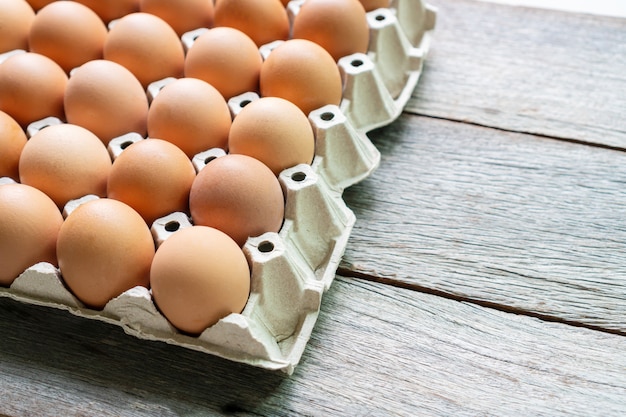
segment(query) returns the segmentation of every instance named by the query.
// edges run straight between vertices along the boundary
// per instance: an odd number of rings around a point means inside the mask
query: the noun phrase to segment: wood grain
[[[161,343],[138,340],[123,334],[118,327],[73,317],[66,312],[19,304],[5,298],[0,302],[0,412],[12,416],[194,416],[215,414],[305,416],[339,415],[474,416],[616,416],[626,412],[626,339],[622,337],[506,313],[361,280],[337,279],[323,301],[322,312],[302,362],[291,377],[254,368]]]
[[[427,0],[438,8],[437,25],[422,77],[406,109],[410,112],[453,120],[464,121],[507,130],[538,134],[626,149],[626,19],[500,5],[468,0]]]
[[[396,285],[404,285],[494,305],[524,313],[626,333],[626,153],[423,117],[403,116],[393,125],[371,133],[372,140],[382,153],[381,166],[370,178],[346,191],[343,196],[357,218],[341,267],[341,274],[364,275]]]

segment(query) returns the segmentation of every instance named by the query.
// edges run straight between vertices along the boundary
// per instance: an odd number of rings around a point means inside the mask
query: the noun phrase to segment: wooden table
[[[381,166],[371,177],[345,191],[345,199],[358,218],[336,280],[324,297],[319,320],[300,364],[290,377],[157,342],[148,342],[125,335],[119,327],[75,317],[65,312],[0,300],[0,414],[19,416],[198,416],[218,414],[255,415],[436,416],[626,416],[626,135],[626,20],[622,19],[490,4],[468,0],[429,0],[438,10],[437,28],[424,73],[405,113],[393,124],[370,134],[382,155]]]

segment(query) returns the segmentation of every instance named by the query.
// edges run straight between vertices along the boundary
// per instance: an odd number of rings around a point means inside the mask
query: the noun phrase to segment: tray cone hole
[[[363,65],[365,63],[360,59],[355,59],[351,61],[352,68],[353,67],[357,68]]]
[[[300,172],[296,172],[291,175],[291,179],[295,182],[301,182],[305,180],[307,176],[306,175],[304,172],[298,171]]]
[[[334,119],[335,115],[334,113],[330,112],[325,112],[320,115],[320,118],[325,121],[330,121]]]
[[[386,18],[387,17],[383,14],[379,14],[375,16],[375,20],[378,21],[384,21]]]
[[[179,222],[175,220],[173,220],[168,222],[164,225],[164,229],[168,232],[172,233],[180,229],[181,226]]]
[[[274,243],[268,240],[261,242],[258,246],[258,248],[259,252],[266,253],[272,252],[274,249],[275,248]]]

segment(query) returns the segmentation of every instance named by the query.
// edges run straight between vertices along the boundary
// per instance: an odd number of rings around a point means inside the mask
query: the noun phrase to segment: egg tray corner
[[[373,129],[389,124],[400,115],[419,80],[435,23],[436,10],[418,0],[393,0],[390,8],[367,13],[371,36],[370,49],[367,54],[354,54],[338,60],[344,83],[344,97],[339,106],[327,105],[308,115],[315,133],[316,151],[312,165],[302,164],[285,170],[278,176],[286,198],[284,225],[278,233],[268,233],[249,239],[243,248],[251,267],[251,290],[248,302],[242,313],[229,315],[196,337],[178,332],[161,314],[154,305],[149,288],[135,287],[112,300],[100,312],[87,308],[66,289],[57,268],[47,263],[34,264],[18,277],[9,288],[0,288],[0,295],[26,303],[67,310],[77,316],[99,320],[120,326],[127,334],[143,339],[165,342],[254,366],[291,374],[300,360],[319,314],[323,294],[331,285],[356,219],[341,197],[344,189],[368,177],[380,164],[380,154],[366,134]],[[173,213],[154,222],[151,229],[157,244],[177,229],[192,226],[185,213]],[[246,101],[258,98],[253,92],[229,100],[229,106],[235,115]]]

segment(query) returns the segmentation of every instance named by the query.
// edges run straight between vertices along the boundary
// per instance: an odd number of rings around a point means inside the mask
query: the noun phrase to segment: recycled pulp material
[[[390,8],[368,12],[371,37],[369,53],[349,55],[339,60],[345,88],[343,100],[339,106],[327,105],[308,115],[316,137],[316,153],[312,164],[293,166],[278,176],[286,198],[285,221],[279,233],[268,233],[249,239],[243,248],[251,266],[251,294],[243,313],[229,315],[196,337],[179,333],[156,309],[148,289],[136,286],[112,300],[100,312],[87,308],[66,289],[57,268],[47,263],[34,264],[15,280],[10,288],[0,288],[0,294],[23,302],[63,309],[82,317],[95,319],[121,326],[125,332],[138,338],[161,341],[259,367],[291,373],[299,362],[318,316],[323,294],[331,284],[356,218],[342,199],[343,190],[370,175],[379,166],[380,154],[366,136],[368,131],[390,123],[400,115],[419,79],[435,22],[436,10],[418,0],[393,0]],[[177,230],[192,225],[186,213],[173,213],[153,222],[152,231],[157,246]],[[131,133],[112,140],[108,150],[114,158],[130,143],[144,138]],[[254,93],[246,93],[228,101],[234,117],[246,103],[259,97]],[[224,151],[212,149],[195,156],[194,165],[198,171],[212,158],[223,156]],[[52,123],[60,123],[59,119],[49,118],[32,124],[29,135]],[[64,215],[83,202],[96,197],[86,196],[67,205]],[[293,0],[288,9],[293,16],[303,1]],[[182,39],[189,46],[198,33],[187,33]],[[260,47],[265,57],[277,44]],[[159,82],[150,88],[148,94],[158,94]]]

